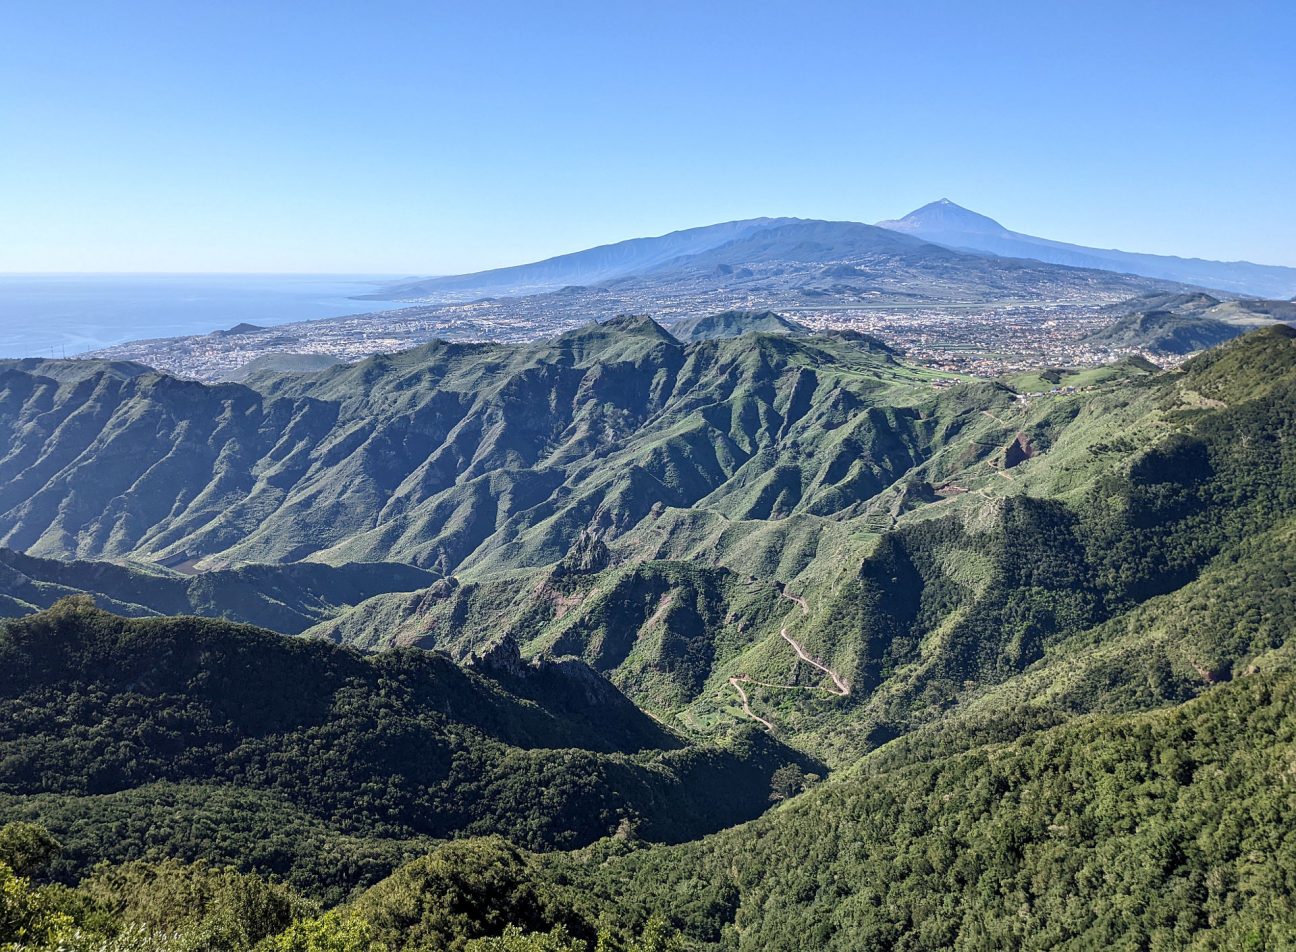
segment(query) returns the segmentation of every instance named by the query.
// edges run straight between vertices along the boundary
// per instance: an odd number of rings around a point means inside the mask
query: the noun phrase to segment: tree
[[[256,947],[256,952],[387,952],[388,946],[375,940],[372,929],[366,920],[334,910],[321,917],[297,921],[281,934],[266,939]]]
[[[561,925],[546,933],[524,933],[518,926],[508,926],[500,936],[473,939],[464,946],[464,952],[586,952],[588,946],[585,941],[572,938],[565,928]]]
[[[774,802],[789,799],[802,791],[805,781],[804,776],[800,768],[795,764],[789,763],[775,770],[771,776],[771,791],[769,799]]]
[[[61,851],[61,844],[42,825],[26,822],[10,822],[0,829],[0,863],[5,863],[16,875],[30,878],[42,875]]]
[[[59,910],[48,890],[33,886],[29,880],[16,874],[6,863],[0,863],[0,950],[20,949],[54,942],[70,931],[72,924],[71,918]]]

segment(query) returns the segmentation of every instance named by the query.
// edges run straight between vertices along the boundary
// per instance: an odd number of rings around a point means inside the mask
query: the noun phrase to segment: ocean
[[[143,274],[0,274],[0,357],[67,357],[131,340],[202,334],[244,322],[264,326],[380,310],[384,304],[347,299],[406,276],[395,275]]]

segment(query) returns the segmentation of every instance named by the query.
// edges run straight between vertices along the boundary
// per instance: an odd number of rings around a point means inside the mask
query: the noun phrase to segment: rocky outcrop
[[[530,666],[522,659],[520,646],[512,634],[506,634],[482,650],[473,654],[468,661],[468,665],[488,675],[505,675],[520,678],[526,678]]]
[[[611,554],[606,544],[593,533],[584,529],[577,537],[567,554],[561,561],[558,567],[560,571],[569,574],[588,574],[601,571],[611,564]]]
[[[511,634],[506,634],[469,659],[467,666],[497,682],[510,693],[534,701],[552,713],[559,714],[574,723],[588,725],[606,739],[610,749],[632,750],[674,748],[682,745],[682,741],[638,708],[604,676],[577,657],[541,657],[527,661],[522,656],[519,643]]]
[[[1013,442],[1005,448],[1003,456],[1003,469],[1010,469],[1035,456],[1037,452],[1030,439],[1025,433],[1018,432]]]

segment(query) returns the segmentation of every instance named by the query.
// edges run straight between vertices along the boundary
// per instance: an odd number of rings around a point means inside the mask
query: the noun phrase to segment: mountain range
[[[941,198],[895,220],[882,221],[873,226],[850,222],[828,222],[790,218],[759,218],[735,221],[601,246],[532,263],[471,274],[430,278],[392,285],[357,300],[463,300],[490,295],[516,296],[549,292],[569,286],[591,286],[633,278],[646,279],[678,270],[703,271],[771,260],[831,262],[871,253],[913,258],[926,254],[917,243],[885,238],[879,230],[918,239],[949,249],[1006,259],[1021,259],[1080,269],[1126,274],[1257,297],[1290,298],[1296,295],[1296,268],[1241,262],[1222,262],[1092,248],[1010,231],[991,218]]]
[[[383,289],[358,300],[427,300],[449,302],[501,295],[520,297],[578,288],[603,288],[621,293],[647,289],[662,299],[719,285],[729,289],[747,288],[849,299],[985,299],[1023,297],[1053,284],[1070,291],[1148,290],[1156,286],[1128,275],[1116,276],[1106,267],[1057,267],[1050,263],[950,249],[926,238],[852,221],[822,221],[806,219],[749,219],[598,247],[529,264],[466,275],[430,278]]]
[[[1180,356],[1206,349],[1241,335],[1249,330],[1279,322],[1296,324],[1296,302],[1247,298],[1224,301],[1203,292],[1154,293],[1137,297],[1110,307],[1109,312],[1119,315],[1119,320],[1088,335],[1090,341],[1114,348],[1135,348],[1155,354]]]
[[[493,297],[528,298],[547,295],[570,306],[572,296],[584,290],[655,302],[658,310],[676,300],[699,301],[710,295],[759,297],[770,306],[811,303],[853,303],[987,301],[1080,294],[1125,296],[1166,286],[1127,274],[1118,275],[1105,268],[1060,267],[1051,263],[958,250],[895,230],[856,222],[764,218],[733,222],[590,249],[544,261],[475,274],[427,279],[386,288],[357,300],[411,300],[446,303]]]
[[[1183,288],[1143,287],[1109,327],[1143,336],[1181,317],[1189,328],[1258,325],[1165,371],[1139,356],[1096,368],[1043,368],[987,380],[932,368],[857,330],[818,332],[757,308],[665,326],[625,315],[522,343],[439,342],[317,370],[264,366],[241,383],[184,381],[131,361],[0,362],[0,626],[0,886],[24,922],[138,949],[145,933],[159,949],[529,952],[647,949],[1277,947],[1296,927],[1290,765],[1296,753],[1296,336],[1281,302],[1231,301]],[[975,257],[864,226],[777,226],[739,239],[751,268],[814,270],[844,247],[923,257],[930,276]],[[701,251],[665,268],[672,282],[716,272],[724,258]],[[1044,274],[1030,263],[995,274]]]
[[[92,361],[7,368],[0,417],[7,443],[0,516],[6,555],[9,606],[18,613],[78,591],[129,614],[199,611],[372,648],[398,644],[443,649],[463,661],[505,631],[531,654],[579,655],[649,710],[706,734],[724,724],[735,675],[813,688],[824,675],[790,657],[785,632],[857,691],[844,724],[840,701],[810,693],[771,721],[814,756],[840,765],[941,709],[899,703],[935,688],[961,698],[960,683],[992,684],[1037,661],[1054,638],[1102,624],[1130,606],[1183,586],[1219,552],[1273,522],[1238,501],[1283,491],[1282,402],[1294,357],[1290,331],[1279,324],[1190,361],[1184,373],[1158,375],[1148,363],[1125,363],[1060,397],[1026,398],[1008,382],[932,387],[935,376],[864,335],[755,334],[682,343],[647,318],[618,318],[533,345],[433,345],[349,367],[259,377],[255,385],[202,385]],[[1028,619],[1008,620],[1002,607],[1029,588]],[[1169,546],[1185,553],[1164,564],[1128,554]],[[804,621],[788,628],[788,593],[804,600]],[[1167,427],[1185,444],[1158,449]],[[1180,508],[1155,509],[1170,491]],[[863,611],[874,588],[883,608]],[[1158,481],[1192,478],[1172,491]]]
[[[356,300],[399,300],[424,297],[434,294],[534,293],[558,289],[565,286],[592,284],[647,270],[742,239],[763,230],[797,222],[789,218],[756,218],[682,230],[658,237],[632,239],[523,265],[503,268],[466,275],[429,278],[390,286],[372,294],[358,296]]]
[[[945,198],[919,208],[900,219],[878,222],[879,226],[949,247],[1009,257],[1026,258],[1068,266],[1120,272],[1262,298],[1291,298],[1296,295],[1296,268],[1238,261],[1224,262],[1094,248],[1032,236],[1008,230],[993,219],[962,207]]]

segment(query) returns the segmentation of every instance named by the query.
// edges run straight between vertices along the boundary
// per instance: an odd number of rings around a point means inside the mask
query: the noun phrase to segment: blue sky
[[[1282,2],[1019,2],[687,3],[303,2],[73,2],[9,0],[0,11],[0,271],[270,271],[448,273],[529,260],[609,241],[742,217],[784,215],[875,221],[945,196],[1027,233],[1106,247],[1296,265],[1296,3]]]

